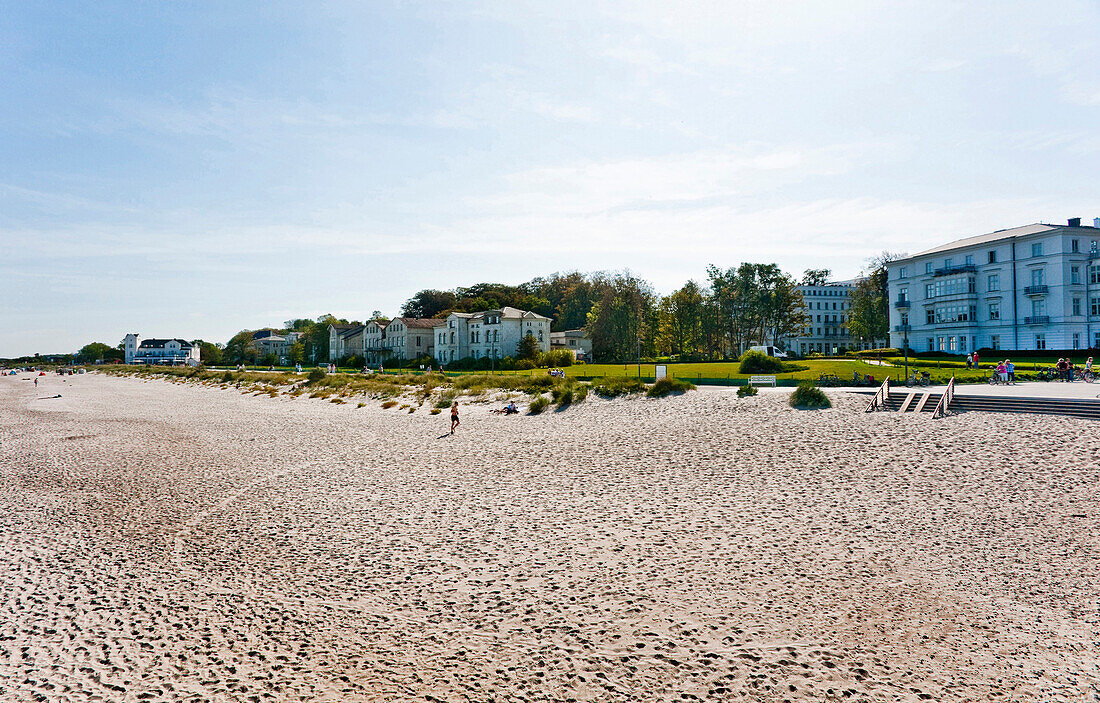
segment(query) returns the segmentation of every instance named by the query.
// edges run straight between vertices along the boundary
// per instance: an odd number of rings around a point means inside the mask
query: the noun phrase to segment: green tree
[[[598,359],[627,361],[637,357],[641,346],[641,351],[651,354],[655,351],[654,343],[656,336],[657,318],[654,291],[649,283],[632,275],[628,270],[614,275],[598,274],[593,277],[598,296],[589,313],[585,328],[592,340],[594,357]]]
[[[453,310],[457,301],[455,293],[450,291],[443,291],[431,289],[426,289],[419,292],[405,302],[401,309],[402,316],[417,318],[431,318]]]
[[[884,251],[879,255],[868,260],[868,266],[858,280],[850,299],[848,326],[850,337],[863,339],[871,342],[886,339],[888,335],[889,319],[888,276],[886,265],[889,261],[905,256]]]
[[[198,339],[192,341],[192,345],[197,345],[200,349],[200,361],[205,365],[217,365],[223,363],[223,349],[217,344]]]
[[[78,355],[82,360],[93,363],[99,361],[122,361],[124,358],[124,353],[118,349],[110,346],[104,343],[96,342],[92,342],[81,348]]]
[[[528,359],[533,361],[538,359],[540,354],[540,349],[539,344],[532,334],[526,333],[517,346],[516,355],[516,359]]]
[[[259,357],[259,351],[253,339],[253,330],[242,330],[232,337],[226,344],[223,355],[223,360],[233,364],[255,364]]]
[[[801,284],[811,286],[821,286],[826,284],[831,276],[831,269],[806,269],[803,274]]]

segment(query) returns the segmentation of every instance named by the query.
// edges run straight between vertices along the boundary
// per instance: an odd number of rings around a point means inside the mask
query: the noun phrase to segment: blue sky
[[[630,269],[666,293],[713,265],[776,261],[791,273],[822,265],[847,278],[881,250],[914,252],[959,237],[1027,223],[1100,216],[1100,4],[1093,2],[722,2],[220,3],[166,2],[28,3],[0,0],[0,356],[75,350],[91,340],[117,343],[126,332],[224,341],[237,331],[325,313],[360,319],[377,309],[392,315],[416,290],[494,281],[516,283],[556,271]]]

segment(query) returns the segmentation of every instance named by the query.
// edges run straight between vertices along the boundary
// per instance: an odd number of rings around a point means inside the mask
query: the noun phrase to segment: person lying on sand
[[[516,406],[514,401],[510,401],[508,405],[501,409],[492,409],[491,412],[498,414],[503,414],[507,415],[514,414],[518,414],[518,409]]]

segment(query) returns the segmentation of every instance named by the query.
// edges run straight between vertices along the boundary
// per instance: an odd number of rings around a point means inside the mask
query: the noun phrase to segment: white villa
[[[530,335],[536,340],[542,352],[550,351],[550,318],[508,306],[498,310],[490,310],[473,313],[452,313],[445,319],[445,325],[434,329],[435,335],[434,357],[442,364],[469,357],[476,358],[501,358],[514,355],[523,336]]]
[[[1078,217],[1064,225],[1032,224],[961,239],[888,263],[890,302],[891,346],[902,347],[906,340],[914,350],[964,354],[982,348],[1022,350],[1070,350],[1100,347],[1100,217],[1091,226],[1082,226]]]
[[[329,361],[333,362],[355,354],[364,356],[364,325],[338,324],[329,324],[330,333],[329,356]]]
[[[137,333],[131,333],[124,336],[123,344],[126,364],[196,365],[200,364],[200,350],[199,346],[178,338],[164,339],[149,338],[143,340]]]
[[[254,333],[253,338],[254,342],[258,348],[261,357],[271,354],[275,355],[279,364],[283,365],[287,364],[290,347],[299,340],[300,334],[296,332],[279,333],[272,330],[261,330]]]
[[[592,340],[583,329],[550,332],[550,343],[551,349],[567,349],[573,352],[576,360],[587,362],[592,361]]]

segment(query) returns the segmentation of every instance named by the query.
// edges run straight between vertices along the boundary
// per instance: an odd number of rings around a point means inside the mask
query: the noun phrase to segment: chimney
[[[1067,222],[1069,227],[1080,227],[1081,222],[1081,218],[1077,217],[1075,218],[1069,218]]]
[[[1096,217],[1093,222],[1093,226],[1096,228],[1100,229],[1100,217]]]

